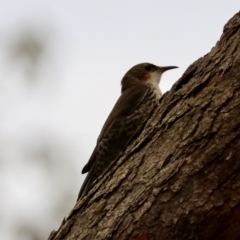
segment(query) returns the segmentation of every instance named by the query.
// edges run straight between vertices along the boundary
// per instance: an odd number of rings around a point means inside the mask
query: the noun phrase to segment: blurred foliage
[[[0,161],[2,166],[0,179],[2,183],[3,204],[0,207],[1,214],[0,218],[0,222],[5,222],[5,228],[0,226],[0,239],[2,230],[6,232],[6,236],[11,236],[4,240],[9,240],[13,237],[19,240],[39,240],[46,239],[52,230],[58,227],[64,216],[69,212],[76,200],[77,194],[73,192],[73,188],[74,184],[80,186],[77,180],[76,162],[73,161],[74,157],[74,149],[69,145],[69,140],[65,139],[56,129],[52,130],[47,123],[43,123],[39,128],[39,121],[32,126],[23,130],[17,119],[10,119],[14,116],[23,117],[18,111],[18,102],[12,100],[8,95],[0,96],[2,102],[5,102],[5,118],[13,121],[15,132],[11,124],[4,128],[6,135],[0,133]],[[49,56],[51,59],[51,46],[49,43],[49,35],[43,29],[25,27],[17,29],[13,29],[3,47],[4,54],[6,58],[1,67],[9,69],[12,75],[10,78],[8,74],[3,78],[6,82],[10,79],[13,83],[8,86],[15,88],[14,84],[17,83],[18,100],[25,99],[26,91],[21,91],[30,86],[38,87],[37,80],[42,82],[49,88],[49,82],[42,81],[42,66],[48,64]],[[33,100],[33,108],[44,107],[48,108],[49,106],[45,106],[46,93],[44,92],[38,95],[37,101],[34,94],[28,96],[27,101],[22,102],[26,104],[33,99],[41,105],[37,105]],[[30,122],[37,119],[31,117],[36,111],[30,112],[32,108],[26,105],[26,111],[30,118]],[[0,129],[3,128],[2,122],[0,122]],[[9,93],[16,93],[10,90]],[[7,101],[4,97],[8,97]]]
[[[32,27],[23,27],[15,33],[9,36],[5,49],[5,53],[7,57],[8,62],[8,66],[12,71],[18,67],[23,73],[26,80],[32,85],[36,79],[36,78],[39,73],[40,66],[42,61],[46,60],[45,58],[48,53],[49,55],[49,45],[47,33],[41,29],[36,27],[34,30]]]

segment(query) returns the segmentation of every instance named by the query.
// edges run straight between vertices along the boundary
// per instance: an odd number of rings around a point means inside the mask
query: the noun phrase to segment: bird
[[[126,72],[121,81],[121,94],[104,124],[98,137],[96,145],[89,160],[82,170],[82,174],[89,172],[88,173],[81,187],[77,200],[81,198],[83,195],[87,194],[96,179],[103,173],[119,154],[120,152],[124,150],[131,140],[138,134],[147,118],[162,95],[159,85],[162,74],[169,69],[179,68],[175,66],[168,66],[162,67],[149,63],[141,63],[134,66]]]

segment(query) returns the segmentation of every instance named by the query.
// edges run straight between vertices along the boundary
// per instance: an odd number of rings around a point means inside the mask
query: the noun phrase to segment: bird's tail
[[[78,195],[77,201],[78,201],[80,197],[87,193],[92,185],[92,184],[96,178],[96,177],[94,173],[94,168],[92,167],[88,173],[81,187],[80,191]]]

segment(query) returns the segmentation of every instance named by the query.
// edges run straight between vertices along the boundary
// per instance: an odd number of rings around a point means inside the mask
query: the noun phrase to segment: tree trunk
[[[107,172],[95,185],[88,195],[78,202],[68,217],[63,222],[59,230],[51,233],[49,240],[66,239],[80,239],[89,240],[98,239],[105,240],[110,239],[123,240],[128,239],[137,240],[158,240],[162,239],[173,240],[179,239],[224,240],[240,239],[240,11],[225,25],[222,37],[209,53],[192,64],[175,84],[170,91],[163,96],[146,123],[141,134],[112,165]]]

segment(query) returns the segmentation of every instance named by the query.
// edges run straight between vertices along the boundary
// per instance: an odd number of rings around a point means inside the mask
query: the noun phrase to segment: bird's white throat
[[[147,83],[151,85],[153,88],[157,98],[160,98],[162,95],[162,93],[160,89],[159,84],[161,79],[162,73],[157,71],[154,71],[156,72],[152,72],[150,75],[150,77],[147,81]]]

